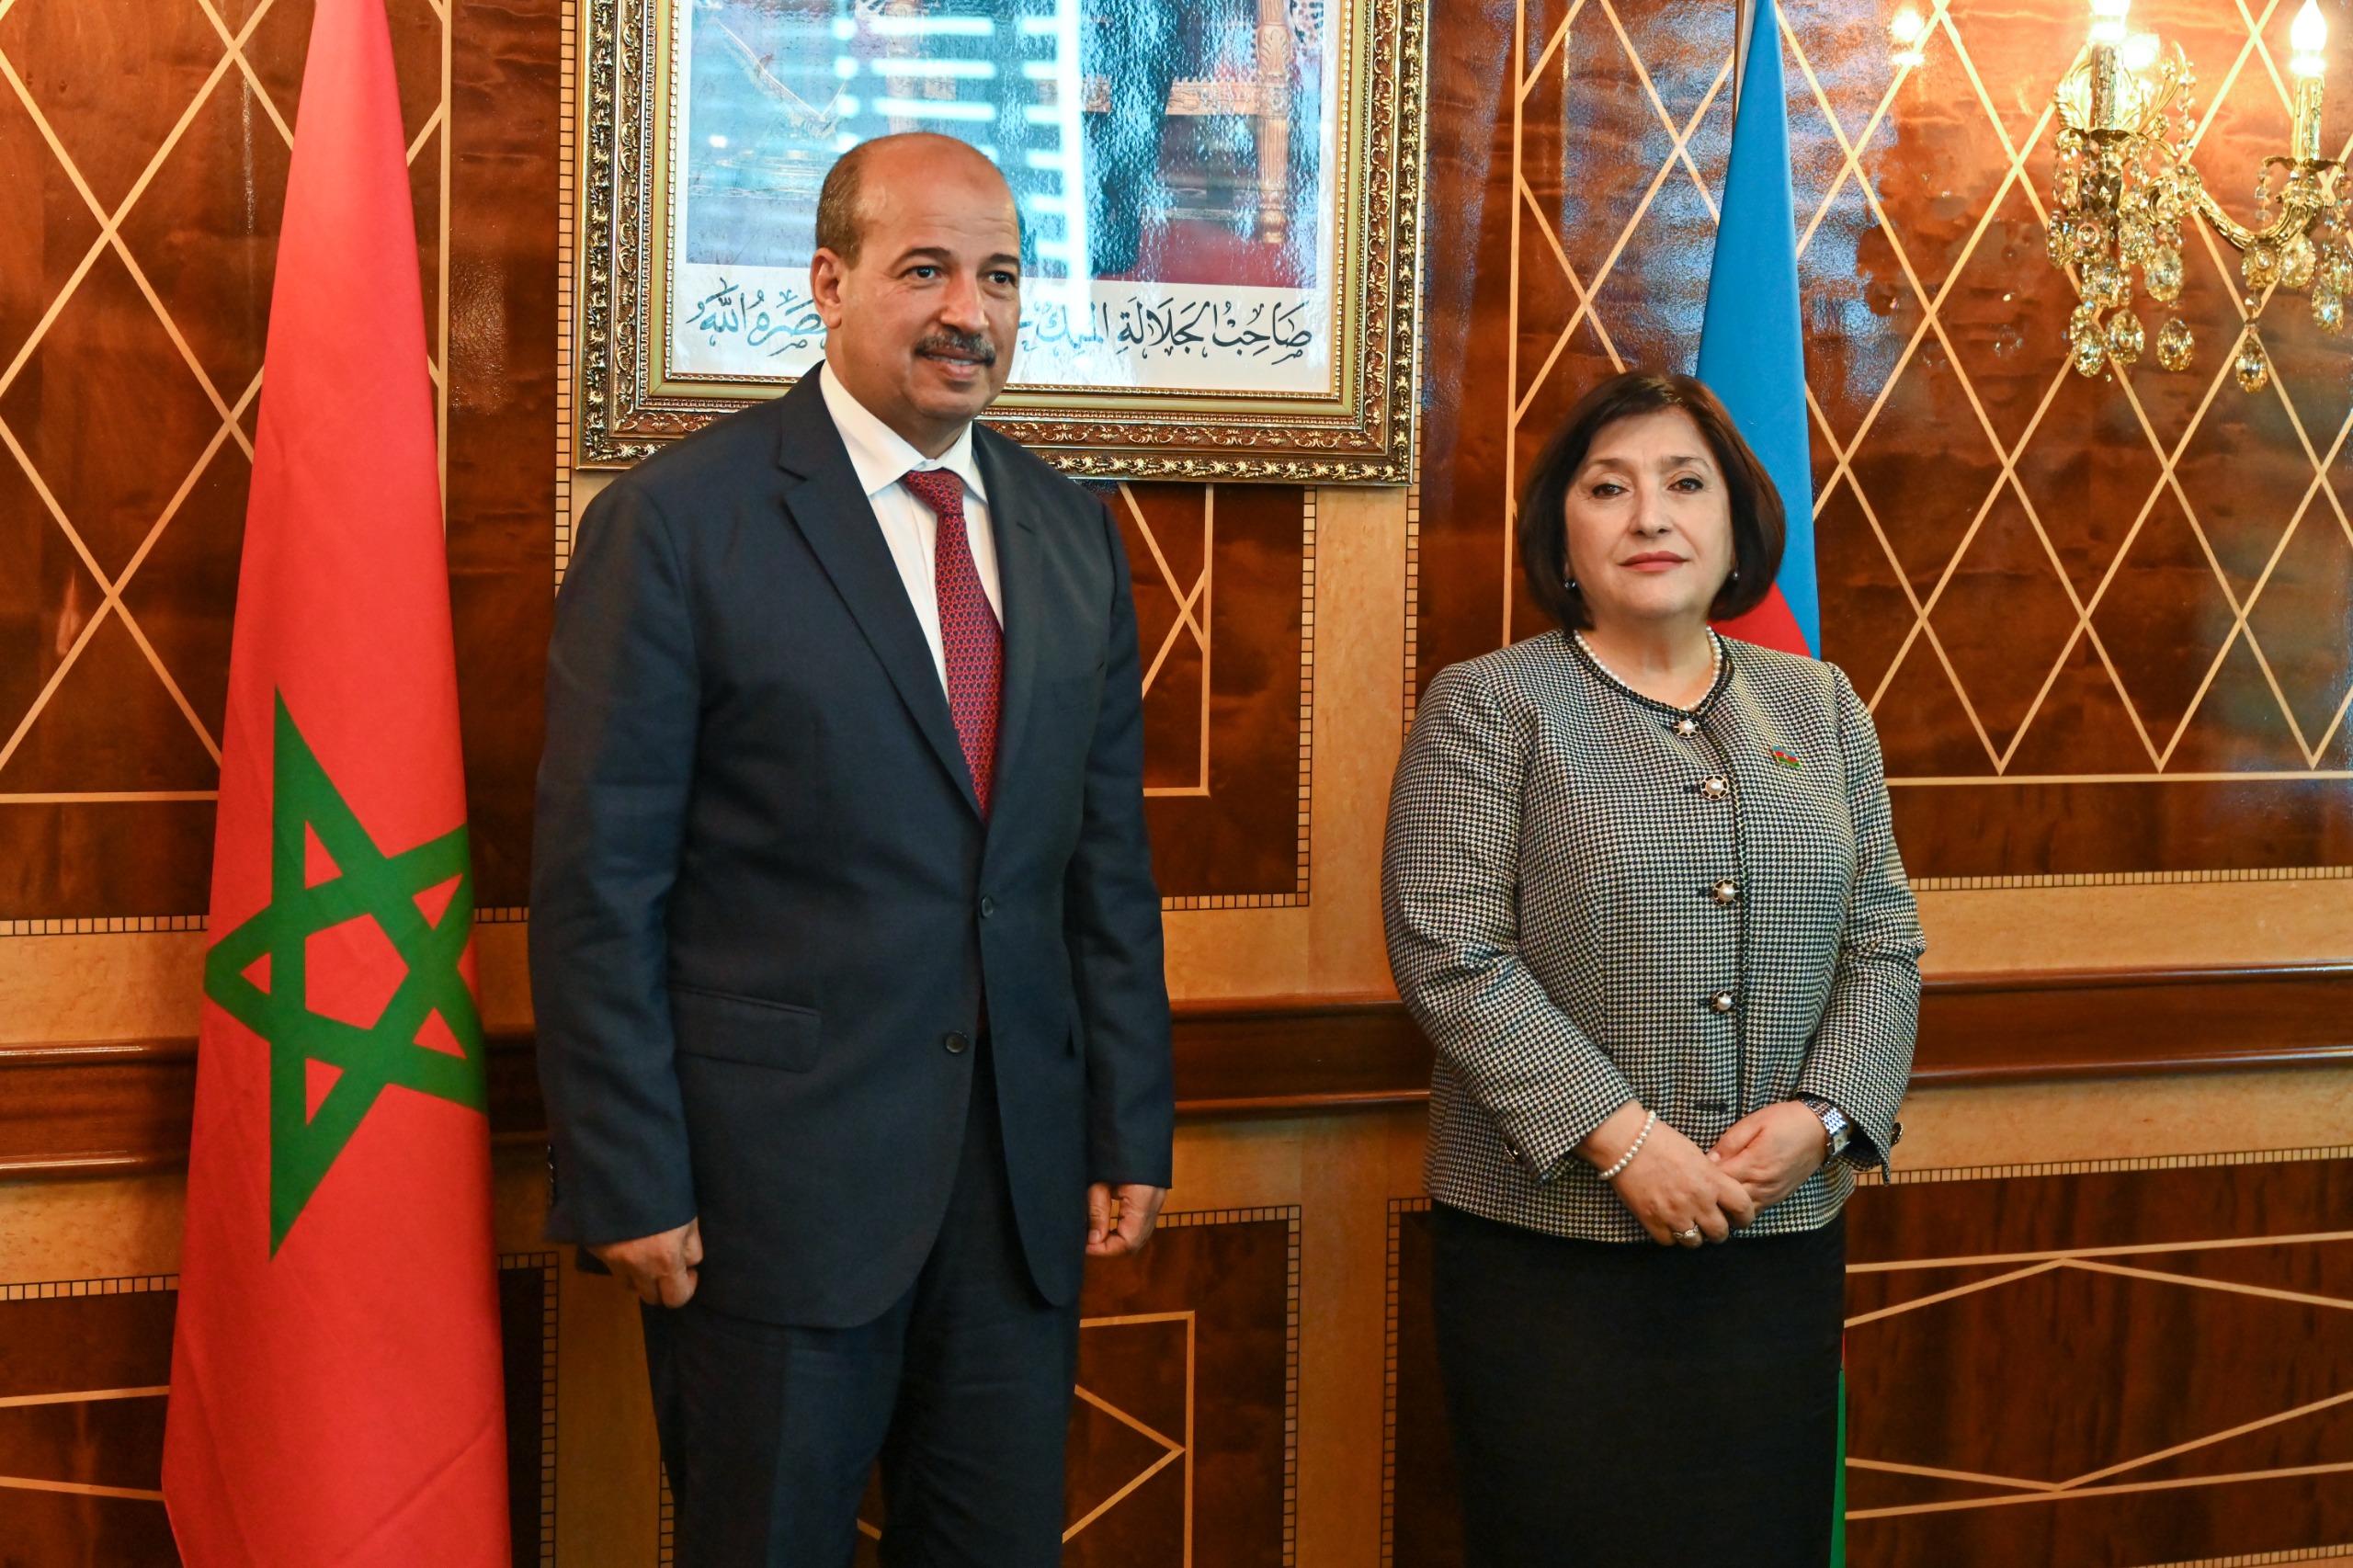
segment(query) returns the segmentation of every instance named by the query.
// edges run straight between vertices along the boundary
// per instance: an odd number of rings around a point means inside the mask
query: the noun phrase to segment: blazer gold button
[[[1711,891],[1713,901],[1720,906],[1728,906],[1736,902],[1739,891],[1736,883],[1730,880],[1722,880],[1716,882]]]
[[[969,1038],[961,1032],[950,1032],[944,1036],[942,1042],[944,1048],[949,1054],[962,1054],[969,1049],[970,1043]]]
[[[1710,998],[1709,1005],[1713,1011],[1719,1014],[1728,1014],[1733,1009],[1734,998],[1733,992],[1723,991],[1716,994]]]
[[[1676,733],[1686,737],[1696,735],[1699,727],[1696,721],[1688,716],[1677,721],[1674,726]]]
[[[1712,800],[1721,800],[1730,793],[1729,780],[1720,775],[1704,779],[1699,787],[1700,792],[1706,797]]]

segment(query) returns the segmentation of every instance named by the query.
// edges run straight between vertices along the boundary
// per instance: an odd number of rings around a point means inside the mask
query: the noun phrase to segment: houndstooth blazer
[[[1382,882],[1388,946],[1400,993],[1437,1050],[1427,1176],[1433,1198],[1487,1218],[1572,1238],[1641,1242],[1646,1233],[1574,1147],[1631,1098],[1707,1149],[1746,1111],[1804,1094],[1836,1104],[1857,1129],[1848,1160],[1877,1165],[1893,1143],[1915,1043],[1924,938],[1892,831],[1880,746],[1868,710],[1836,667],[1727,639],[1717,682],[1688,712],[1645,698],[1615,681],[1571,637],[1553,631],[1440,672],[1423,698],[1399,765],[1390,809]],[[1803,1232],[1832,1221],[1853,1187],[1853,1165],[1836,1161],[1763,1214],[1748,1234]]]

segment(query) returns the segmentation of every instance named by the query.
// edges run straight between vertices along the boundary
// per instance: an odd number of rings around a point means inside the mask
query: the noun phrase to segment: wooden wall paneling
[[[1083,1568],[1182,1568],[1196,1562],[1250,1568],[1289,1568],[1294,1558],[1300,1210],[1290,1207],[1165,1213],[1152,1244],[1136,1257],[1090,1264],[1082,1298],[1078,1388],[1069,1429],[1064,1561]],[[861,1518],[860,1565],[877,1562],[873,1542],[885,1517],[878,1485],[870,1485]]]
[[[219,733],[276,237],[310,17],[301,0],[230,8],[225,37],[203,7],[21,0],[0,14],[0,50],[24,87],[0,94],[0,156],[14,199],[0,234],[0,919],[188,916],[206,907]],[[418,230],[421,277],[442,417],[453,588],[483,903],[521,903],[528,878],[529,799],[537,750],[538,676],[552,571],[555,454],[554,286],[560,21],[558,0],[440,8],[426,0],[390,0]]]
[[[544,655],[552,619],[558,494],[557,254],[561,241],[557,183],[564,16],[561,0],[505,0],[455,6],[451,85],[452,145],[446,483],[454,636],[459,666],[470,832],[480,908],[528,904],[535,779],[542,739]]]
[[[557,1508],[560,1559],[565,1568],[642,1568],[660,1558],[665,1501],[654,1413],[642,1347],[642,1306],[632,1292],[609,1276],[590,1274],[566,1261],[557,1280],[563,1336],[559,1368]]]
[[[1441,666],[1501,642],[1506,585],[1500,571],[1506,543],[1495,520],[1507,515],[1505,401],[1518,328],[1512,296],[1511,247],[1523,212],[1514,172],[1517,90],[1524,72],[1513,43],[1526,35],[1526,17],[1515,8],[1439,0],[1432,7],[1427,70],[1429,164],[1425,181],[1427,245],[1434,265],[1426,267],[1418,507],[1406,612],[1412,631],[1409,698]]]
[[[103,1563],[114,1568],[179,1563],[159,1491],[177,1278],[155,1276],[0,1285],[0,1558],[14,1564]],[[498,1278],[508,1452],[510,1535],[516,1565],[555,1563],[557,1254],[502,1255]]]
[[[1265,907],[1302,903],[1307,894],[1315,523],[1315,493],[1294,485],[1136,483],[1094,485],[1121,527],[1137,608],[1145,687],[1145,795],[1156,872],[1165,903],[1170,908]]]
[[[2353,965],[2307,965],[2258,970],[2091,971],[1930,977],[1926,987],[1913,1082],[1919,1088],[2288,1066],[2340,1065],[2353,1061]],[[1266,1117],[1417,1104],[1427,1096],[1432,1051],[1401,1003],[1385,998],[1297,998],[1178,1006],[1174,1042],[1178,1113],[1188,1119]],[[185,1159],[193,1094],[195,1041],[183,1038],[0,1048],[0,1177],[166,1168]],[[487,1042],[492,1136],[504,1144],[529,1145],[543,1138],[545,1125],[529,1035],[503,1032]]]
[[[2353,1234],[2343,1228],[2353,1189],[2353,1159],[2328,1159],[2005,1175],[1999,1179],[1913,1180],[1861,1190],[1850,1212],[1848,1518],[1851,1562],[1919,1568],[2003,1561],[2128,1564],[2343,1549],[2353,1543]]]
[[[176,1280],[165,1277],[0,1286],[0,1538],[9,1557],[28,1563],[103,1562],[134,1568],[178,1562],[158,1490]]]
[[[1899,68],[1879,18],[1836,0],[1798,0],[1782,7],[1812,407],[1825,656],[1847,668],[1879,719],[1907,869],[1919,877],[2055,876],[2336,866],[2353,853],[2353,750],[2341,718],[2353,680],[2353,543],[2342,443],[2353,411],[2342,349],[2285,300],[2264,318],[2275,383],[2249,397],[2228,376],[2238,324],[2234,254],[2192,231],[2182,312],[2201,343],[2193,371],[2171,375],[2149,362],[2087,381],[2063,364],[2067,287],[2043,258],[2040,212],[2051,168],[2049,96],[2080,44],[2083,11],[2073,0],[1961,0],[1935,11],[1916,65]],[[1427,432],[1415,616],[1418,676],[1544,628],[1519,593],[1506,538],[1514,490],[1570,399],[1625,366],[1688,369],[1695,357],[1729,113],[1730,12],[1702,6],[1611,6],[1518,0],[1507,13],[1449,2],[1436,14],[1431,230],[1436,253],[1466,257],[1467,274],[1432,276]],[[2284,19],[2179,0],[2148,0],[2134,22],[2184,46],[2207,73],[2199,161],[2216,190],[2236,189],[2287,132],[2288,110],[2277,75],[2230,67]]]
[[[2353,1158],[2277,1160],[2259,1155],[2122,1163],[2147,1168],[1932,1173],[1860,1188],[1849,1210],[1847,1560],[1859,1568],[1970,1568],[2000,1562],[2127,1567],[2177,1562],[2271,1562],[2353,1551]],[[1388,1562],[1420,1564],[1459,1560],[1459,1521],[1435,1352],[1427,1324],[1427,1203],[1393,1203]]]

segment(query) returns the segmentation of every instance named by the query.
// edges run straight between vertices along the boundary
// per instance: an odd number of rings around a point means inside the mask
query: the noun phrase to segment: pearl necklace
[[[1610,667],[1595,651],[1581,631],[1573,633],[1578,646],[1597,669],[1615,684],[1638,696],[1643,695]],[[1722,674],[1723,656],[1722,640],[1710,628],[1708,635],[1711,656],[1710,679],[1704,691],[1712,693]],[[1671,707],[1675,704],[1663,704]]]

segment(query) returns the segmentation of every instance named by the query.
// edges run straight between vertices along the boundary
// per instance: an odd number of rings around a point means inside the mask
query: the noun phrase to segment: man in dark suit
[[[1083,1259],[1142,1246],[1170,1182],[1173,1101],[1160,922],[1142,818],[1140,665],[1126,558],[1107,509],[1017,446],[972,423],[1005,385],[1019,321],[1018,219],[998,171],[963,142],[925,134],[867,142],[836,165],[821,198],[812,289],[829,331],[825,363],[781,399],[725,419],[620,477],[589,508],[557,608],[539,801],[531,944],[540,1070],[551,1126],[551,1237],[579,1242],[640,1292],[664,1455],[679,1505],[681,1564],[846,1565],[863,1486],[879,1459],[887,1505],[885,1562],[1012,1568],[1057,1562]]]

